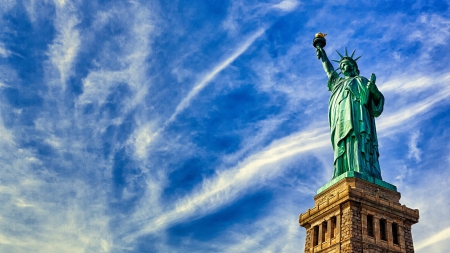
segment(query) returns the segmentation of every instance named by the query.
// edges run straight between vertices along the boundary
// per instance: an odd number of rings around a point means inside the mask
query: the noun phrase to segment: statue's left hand
[[[373,72],[370,79],[371,82],[375,83],[376,81],[376,76]]]
[[[369,91],[373,94],[374,94],[379,92],[377,87],[375,83],[373,81],[369,81],[367,87]]]
[[[374,75],[373,73],[368,83],[367,87],[369,91],[375,98],[377,100],[381,97],[380,92],[377,87],[375,83],[376,79],[375,73]]]

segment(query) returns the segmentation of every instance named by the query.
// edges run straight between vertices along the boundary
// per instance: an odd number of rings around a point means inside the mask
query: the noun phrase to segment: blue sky
[[[327,119],[328,93],[326,76],[311,44],[314,33],[328,33],[326,50],[331,59],[340,59],[334,50],[356,49],[356,56],[363,55],[358,64],[363,76],[377,75],[377,83],[386,100],[384,113],[376,120],[380,146],[380,162],[383,179],[397,186],[402,195],[401,203],[420,210],[420,221],[412,229],[417,253],[442,252],[450,247],[450,220],[442,217],[449,217],[450,201],[450,130],[450,68],[449,64],[450,18],[449,1],[300,1],[296,0],[234,1],[193,0],[189,1],[0,0],[0,187],[0,252],[301,252],[304,246],[305,229],[298,226],[298,215],[313,206],[315,191],[331,179],[333,156]]]

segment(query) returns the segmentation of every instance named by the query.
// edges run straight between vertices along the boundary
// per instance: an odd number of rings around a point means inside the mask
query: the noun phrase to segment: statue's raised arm
[[[328,34],[317,33],[313,41],[313,45],[316,49],[317,58],[322,60],[322,64],[325,71],[329,79],[334,72],[334,69],[330,61],[327,56],[325,51],[323,48],[325,47],[326,43],[325,36]]]

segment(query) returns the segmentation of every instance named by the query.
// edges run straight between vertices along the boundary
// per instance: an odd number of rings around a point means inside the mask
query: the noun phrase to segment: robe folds
[[[342,78],[335,71],[328,80],[328,88],[331,92],[329,103],[329,121],[331,133],[331,140],[334,152],[334,169],[333,178],[334,178],[348,171],[356,171],[376,178],[381,179],[381,173],[378,159],[379,155],[378,148],[378,143],[374,117],[378,117],[382,113],[384,104],[384,98],[381,93],[380,100],[375,102],[367,87],[369,81],[366,77],[359,76]]]

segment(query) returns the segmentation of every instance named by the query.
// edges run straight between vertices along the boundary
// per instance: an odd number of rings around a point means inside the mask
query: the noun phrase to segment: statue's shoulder
[[[328,89],[329,91],[333,91],[334,89],[337,85],[342,79],[339,74],[335,71],[333,71],[330,75],[327,83]]]
[[[334,70],[333,70],[329,77],[329,80],[332,81],[336,81],[342,77]]]
[[[360,78],[362,79],[360,80],[369,81],[366,77],[362,76],[357,76]]]
[[[358,80],[359,78],[360,82],[365,83],[365,84],[369,82],[369,79],[365,78],[367,77],[362,76],[358,76]]]

